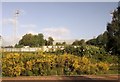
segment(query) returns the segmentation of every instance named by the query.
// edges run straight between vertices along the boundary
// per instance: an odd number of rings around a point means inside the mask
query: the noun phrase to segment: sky
[[[83,39],[87,40],[92,38],[95,36],[97,36],[105,31],[107,23],[111,21],[111,17],[110,13],[117,7],[118,3],[116,2],[3,2],[2,5],[2,28],[3,44],[10,45],[14,44],[14,36],[16,39],[15,43],[16,42],[18,42],[22,37],[24,35],[27,33],[37,34],[39,33],[43,33],[45,38],[48,38],[49,36],[53,37],[53,39],[57,41],[60,40],[70,40]],[[16,34],[14,30],[15,26],[14,22],[15,24],[14,14],[16,10],[19,10],[20,12],[19,16],[17,18]]]

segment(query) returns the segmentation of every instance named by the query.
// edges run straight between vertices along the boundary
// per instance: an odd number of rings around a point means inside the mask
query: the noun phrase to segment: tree
[[[96,45],[100,47],[104,47],[105,48],[108,40],[107,33],[107,31],[103,32],[105,33],[99,35],[96,39]]]
[[[75,40],[72,44],[73,45],[81,45],[85,44],[85,40],[83,39],[79,40]]]
[[[96,47],[97,43],[96,38],[95,38],[88,40],[86,43],[90,45],[95,45]]]
[[[66,42],[63,42],[62,45],[66,45]]]
[[[45,46],[48,46],[48,41],[46,39],[44,40]]]
[[[106,48],[108,52],[109,51],[114,54],[120,54],[120,7],[119,7],[115,10],[114,11],[112,14],[113,16],[112,17],[112,21],[111,22],[107,24],[107,32],[108,40]]]
[[[54,40],[53,39],[52,37],[48,37],[47,45],[53,45]]]
[[[75,40],[72,44],[73,45],[79,45],[79,40]]]
[[[59,42],[56,42],[56,45],[63,45]]]
[[[61,42],[63,43],[59,42],[56,42],[56,45],[66,45],[66,42]]]
[[[38,34],[38,46],[42,46],[45,45],[44,35],[42,34]]]
[[[87,41],[86,43],[90,45],[95,45],[96,46],[105,48],[107,43],[108,38],[107,35],[107,31],[104,32],[104,33],[97,36],[97,38],[94,38]]]
[[[103,47],[106,48],[106,45],[108,41],[107,32],[106,30],[103,34],[103,35],[102,39],[103,37],[102,41]]]
[[[31,47],[35,44],[33,35],[31,34],[26,34],[26,36],[25,34],[19,42],[19,45],[30,46]]]
[[[24,45],[15,44],[15,48],[22,48],[23,46]]]
[[[79,42],[79,45],[84,45],[85,44],[85,40],[83,39],[82,38]]]
[[[24,35],[20,41],[18,42],[20,43],[15,46],[18,47],[20,46],[21,47],[20,45],[25,46],[35,47],[39,47],[45,45],[45,42],[43,34],[39,33],[41,34],[36,35],[28,34]]]
[[[38,36],[37,35],[33,35],[33,39],[32,42],[33,40],[33,45],[31,46],[35,47],[39,46],[38,43],[39,39],[38,41]]]

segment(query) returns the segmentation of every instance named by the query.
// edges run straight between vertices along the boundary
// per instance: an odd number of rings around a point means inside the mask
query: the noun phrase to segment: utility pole
[[[14,42],[13,40],[14,44],[16,43],[16,41],[17,31],[16,33],[17,29],[17,26],[19,13],[19,10],[16,10],[14,14],[14,33],[13,31],[14,35],[13,33],[14,37],[13,35],[14,40],[13,38]],[[15,45],[14,45],[14,46],[15,46]]]

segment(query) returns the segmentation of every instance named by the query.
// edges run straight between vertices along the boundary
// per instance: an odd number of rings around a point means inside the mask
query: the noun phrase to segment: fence
[[[35,52],[39,50],[41,50],[41,48],[2,48],[2,52]]]
[[[44,46],[40,48],[29,48],[31,47],[25,48],[1,48],[1,50],[0,51],[5,52],[32,52],[41,51],[46,52],[44,51],[48,52],[52,50],[52,51],[56,51],[58,48],[62,50],[64,49],[64,46]]]

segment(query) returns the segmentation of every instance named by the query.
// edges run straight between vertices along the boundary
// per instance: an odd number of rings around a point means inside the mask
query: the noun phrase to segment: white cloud
[[[69,29],[65,28],[66,27],[63,27],[59,28],[44,28],[43,31],[46,32],[54,33],[59,35],[60,34],[66,34],[70,33]]]
[[[2,46],[9,46],[9,45],[12,45],[12,46],[19,42],[20,38],[19,36],[16,37],[16,39],[14,39],[14,37],[11,36],[10,38],[9,36],[3,36],[3,38],[2,38]],[[12,38],[11,37],[12,37]]]
[[[28,31],[27,34],[32,33],[30,34],[37,35],[38,33],[34,31]]]
[[[65,38],[69,36],[70,32],[70,30],[65,27],[60,27],[56,28],[45,28],[44,27],[43,32],[46,38],[48,38],[50,36],[54,38],[55,40]]]
[[[39,32],[34,30],[30,30],[30,29],[23,33],[16,36],[16,40],[14,42],[14,38],[11,36],[12,37],[8,36],[4,36],[3,40],[4,38],[2,45],[5,45],[3,46],[8,45],[14,45],[14,44],[19,42],[19,41],[22,37],[24,35],[27,33],[30,33],[36,35],[39,33],[43,33],[43,34],[46,39],[51,36],[52,38],[53,36],[53,39],[57,41],[58,40],[64,40],[69,38],[70,36],[70,30],[65,27],[60,27],[56,28],[43,28],[41,32],[39,30]],[[23,25],[23,27],[31,26],[34,27],[34,25]]]

